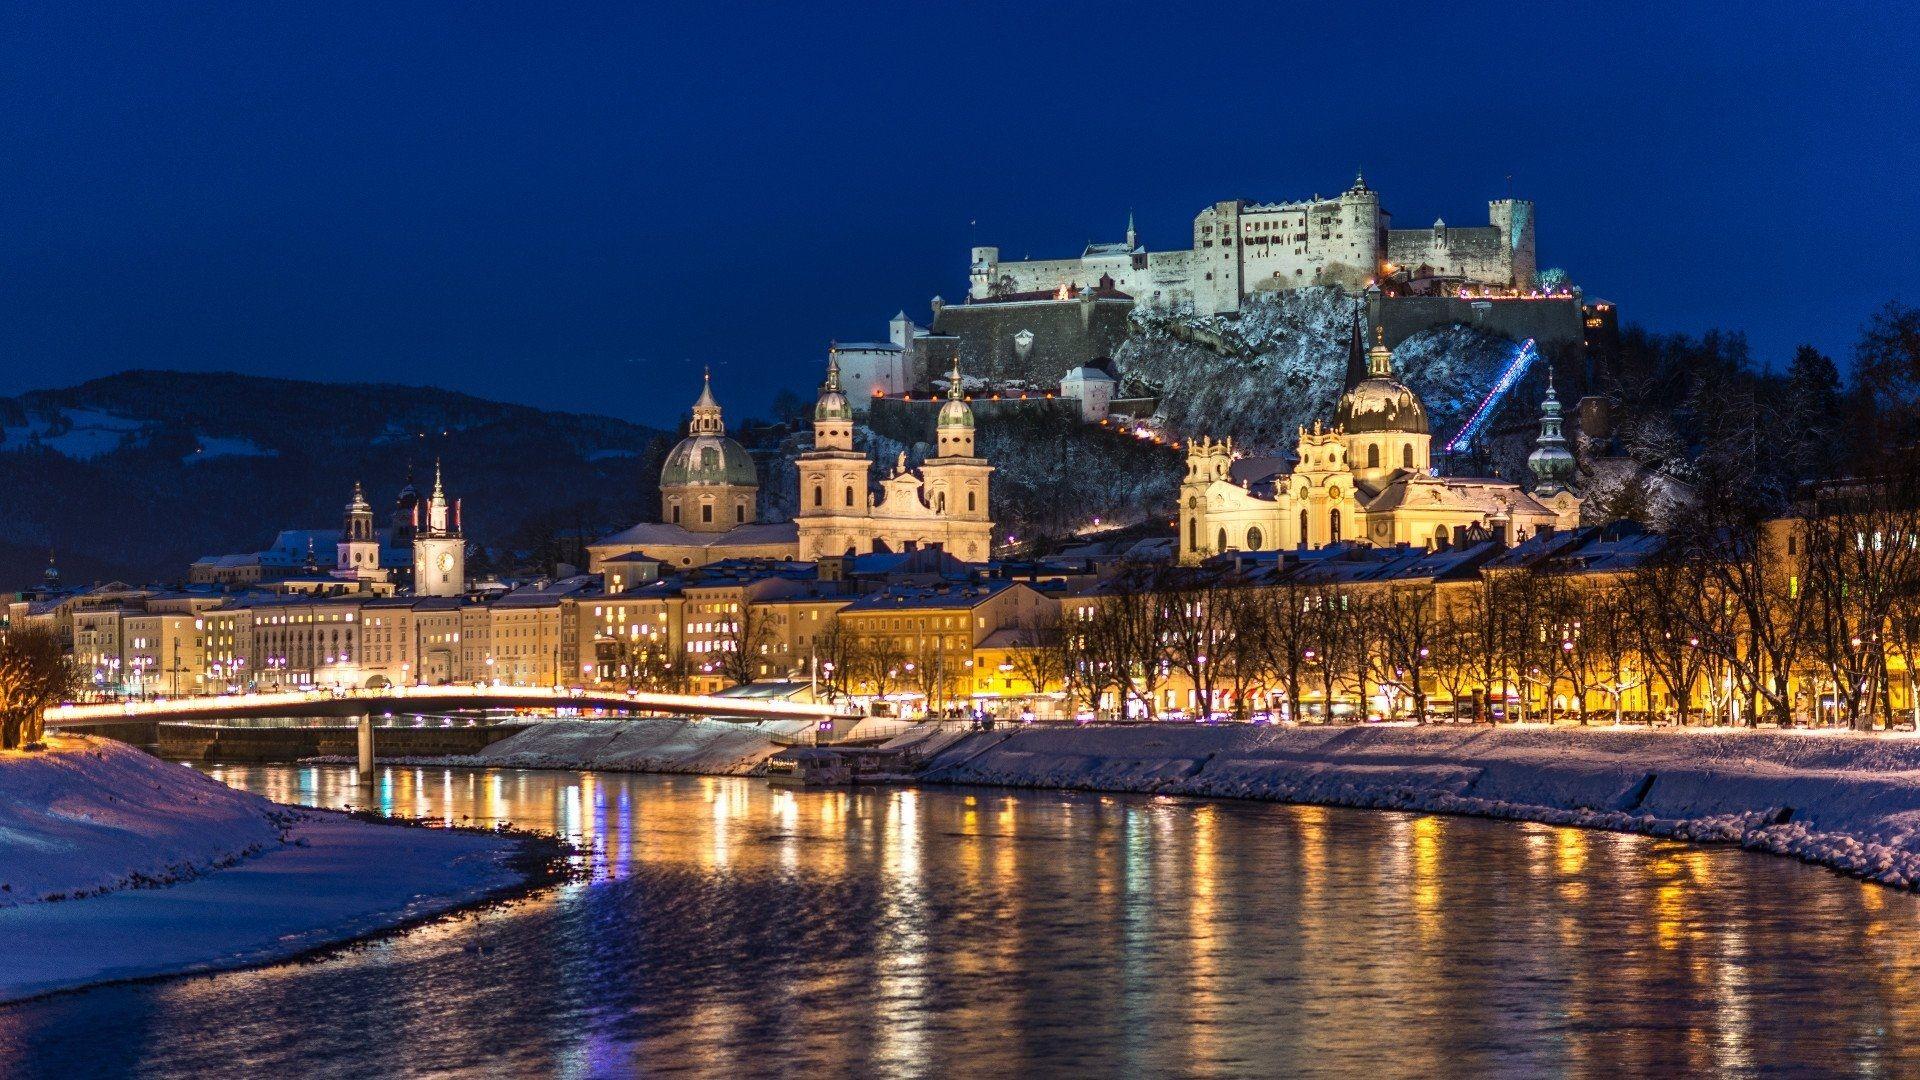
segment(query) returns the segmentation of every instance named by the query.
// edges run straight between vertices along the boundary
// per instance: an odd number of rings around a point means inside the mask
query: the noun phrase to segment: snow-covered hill
[[[1194,316],[1135,310],[1133,332],[1115,356],[1129,390],[1159,394],[1167,428],[1184,437],[1231,435],[1254,450],[1290,451],[1299,427],[1330,418],[1343,388],[1353,316],[1363,302],[1336,287],[1327,286],[1251,296],[1238,316]],[[1452,435],[1514,356],[1517,345],[1507,338],[1455,324],[1419,332],[1395,348],[1396,374],[1423,397],[1437,440]]]

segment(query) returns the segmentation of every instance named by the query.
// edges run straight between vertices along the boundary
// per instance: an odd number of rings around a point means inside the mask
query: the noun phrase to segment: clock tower
[[[465,592],[464,544],[458,503],[449,504],[443,489],[440,466],[436,461],[433,491],[427,501],[426,520],[413,539],[414,594],[418,596],[455,597]]]

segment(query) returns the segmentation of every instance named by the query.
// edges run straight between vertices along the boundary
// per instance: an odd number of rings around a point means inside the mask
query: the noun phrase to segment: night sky
[[[14,5],[0,28],[0,394],[63,384],[135,366],[441,385],[506,400],[668,423],[696,393],[699,365],[712,363],[722,400],[745,412],[816,381],[828,339],[874,339],[901,307],[924,321],[930,296],[962,297],[970,234],[1012,258],[1069,256],[1090,238],[1118,240],[1130,207],[1150,247],[1184,247],[1193,213],[1217,198],[1284,200],[1343,190],[1361,166],[1401,227],[1485,223],[1485,201],[1507,191],[1537,200],[1541,265],[1566,267],[1588,294],[1618,301],[1628,322],[1669,330],[1746,329],[1759,359],[1780,364],[1804,340],[1844,357],[1863,318],[1892,296],[1920,303],[1912,275],[1920,245],[1920,120],[1916,17],[1904,6],[1666,5],[1630,16],[1621,5],[1538,4],[1483,18],[1464,5],[1072,5],[524,5]]]

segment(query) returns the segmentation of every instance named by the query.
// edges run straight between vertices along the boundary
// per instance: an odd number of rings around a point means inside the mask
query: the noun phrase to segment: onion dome
[[[1334,423],[1347,434],[1396,433],[1429,434],[1429,423],[1423,405],[1411,389],[1393,377],[1390,352],[1385,348],[1382,328],[1376,327],[1375,345],[1369,353],[1369,376],[1352,387],[1341,398],[1335,412]]]
[[[706,378],[701,395],[694,405],[688,436],[670,451],[662,468],[660,483],[662,487],[697,485],[757,485],[757,472],[750,453],[739,443],[726,436],[720,406],[712,394],[709,374]]]
[[[949,378],[948,399],[942,406],[937,415],[936,427],[973,427],[975,423],[973,412],[965,400],[963,383],[958,360],[956,356]]]
[[[1576,461],[1562,432],[1561,406],[1553,385],[1551,367],[1549,367],[1546,395],[1541,407],[1541,433],[1536,441],[1538,448],[1529,455],[1528,466],[1536,478],[1535,494],[1552,495],[1567,488],[1575,473]]]
[[[836,351],[831,350],[827,378],[821,389],[814,415],[815,421],[852,421],[854,412],[842,389]]]

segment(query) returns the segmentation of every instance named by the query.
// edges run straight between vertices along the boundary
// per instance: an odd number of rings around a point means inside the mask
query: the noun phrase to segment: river
[[[283,1076],[473,1074],[1221,1075],[1604,1075],[1682,1071],[1901,1073],[1920,1042],[1920,902],[1780,858],[1633,836],[1462,818],[1137,796],[928,788],[780,792],[746,779],[396,768],[382,770],[376,799],[391,812],[557,830],[588,850],[592,877],[505,908],[464,915],[310,964],[95,990],[0,1010],[0,1076]],[[281,800],[328,806],[358,801],[348,769],[297,766],[207,766],[219,779]]]

